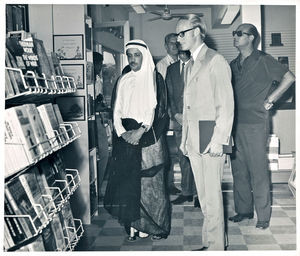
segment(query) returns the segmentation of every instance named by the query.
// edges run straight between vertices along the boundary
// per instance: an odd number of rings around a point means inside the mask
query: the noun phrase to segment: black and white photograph
[[[5,52],[4,98],[3,201],[3,252],[64,252],[114,254],[124,253],[137,255],[143,253],[190,255],[200,251],[207,251],[212,255],[299,256],[299,211],[297,204],[297,179],[296,168],[297,154],[296,103],[297,93],[296,82],[299,54],[297,50],[299,6],[298,0],[194,1],[131,1],[127,2],[105,1],[46,2],[42,4],[31,1],[20,2],[5,0],[3,13]],[[73,77],[77,88],[70,88],[67,77]],[[55,68],[58,64],[61,69],[59,74]]]

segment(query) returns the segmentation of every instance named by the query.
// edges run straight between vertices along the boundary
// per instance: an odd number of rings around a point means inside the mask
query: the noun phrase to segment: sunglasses
[[[176,33],[177,37],[178,37],[178,36],[182,38],[184,37],[186,32],[190,31],[200,26],[195,26],[197,27],[193,27],[189,29],[182,31],[177,34]]]
[[[252,34],[241,31],[233,31],[232,34],[233,36],[238,35],[236,36],[240,37],[244,34],[248,35],[252,35]]]

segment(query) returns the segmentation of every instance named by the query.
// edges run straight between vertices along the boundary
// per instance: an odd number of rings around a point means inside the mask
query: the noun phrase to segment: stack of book
[[[36,162],[56,149],[60,144],[65,142],[70,138],[66,130],[61,127],[63,121],[58,106],[55,104],[47,103],[49,104],[44,104],[37,107],[35,104],[26,104],[10,108],[5,110],[5,178]],[[17,162],[14,157],[18,156]]]
[[[271,171],[278,171],[279,167],[278,161],[279,159],[279,138],[275,135],[277,134],[270,134],[269,137],[267,145],[267,151],[268,165],[268,169]]]
[[[6,250],[16,245],[25,244],[24,240],[37,236],[41,233],[42,239],[38,238],[28,245],[22,246],[21,250],[30,250],[48,251],[65,250],[70,247],[70,243],[77,238],[76,229],[69,201],[64,200],[62,207],[58,208],[58,205],[61,205],[61,200],[53,200],[57,195],[58,191],[66,190],[66,185],[59,184],[55,181],[65,179],[66,173],[61,156],[56,153],[25,172],[17,177],[13,178],[9,183],[5,184],[5,238],[4,245]],[[52,189],[57,186],[60,189]],[[52,209],[62,209],[55,211]]]

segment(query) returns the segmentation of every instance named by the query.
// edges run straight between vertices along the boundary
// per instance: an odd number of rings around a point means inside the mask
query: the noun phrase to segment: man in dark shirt
[[[256,227],[262,229],[268,228],[271,214],[270,189],[270,182],[267,164],[267,157],[266,148],[269,131],[269,110],[273,105],[294,82],[296,77],[284,66],[269,55],[256,49],[255,46],[258,36],[257,29],[253,24],[240,24],[236,31],[233,31],[234,45],[240,52],[237,58],[232,61],[230,65],[232,70],[232,81],[235,97],[235,119],[233,131],[236,151],[232,158],[232,169],[234,185],[234,199],[236,215],[228,219],[234,222],[239,222],[245,219],[249,219],[253,218],[254,205],[257,213],[257,222]],[[271,86],[276,80],[279,84],[275,91]]]

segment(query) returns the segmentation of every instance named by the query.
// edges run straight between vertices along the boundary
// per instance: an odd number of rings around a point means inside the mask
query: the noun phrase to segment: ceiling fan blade
[[[162,14],[162,13],[155,11],[151,11],[148,13],[150,13],[161,16]]]
[[[175,13],[171,15],[173,16],[171,17],[180,17],[188,15],[186,14],[188,13],[182,14],[184,13]],[[193,13],[200,17],[203,17],[204,16],[203,13]]]
[[[160,17],[156,17],[154,18],[148,19],[148,21],[154,21],[162,18]]]

